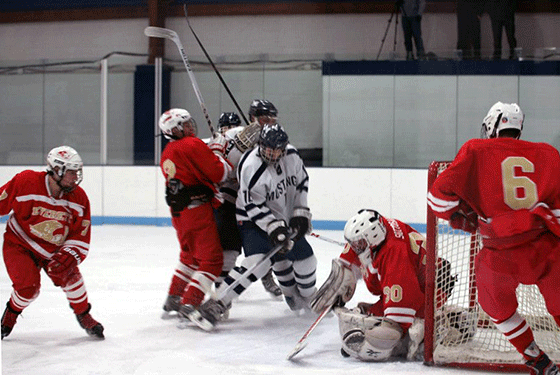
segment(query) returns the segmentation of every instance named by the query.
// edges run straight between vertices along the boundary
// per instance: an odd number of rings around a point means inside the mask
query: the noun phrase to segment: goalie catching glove
[[[76,250],[72,248],[68,247],[64,247],[55,253],[54,253],[51,259],[47,265],[47,273],[53,281],[57,286],[61,286],[69,275],[71,274],[75,267],[81,263],[81,258]]]
[[[253,148],[256,144],[258,140],[261,131],[261,127],[258,122],[254,122],[243,128],[243,130],[235,135],[233,142],[234,144],[241,153],[243,153],[249,149]]]
[[[289,225],[296,234],[294,241],[296,242],[305,236],[306,234],[311,233],[311,213],[308,207],[295,207],[294,210],[293,215],[289,222]]]
[[[357,280],[351,268],[342,263],[341,259],[332,259],[332,265],[331,272],[326,281],[316,293],[310,303],[311,308],[314,312],[319,313],[329,306],[342,306],[351,299],[355,292]]]

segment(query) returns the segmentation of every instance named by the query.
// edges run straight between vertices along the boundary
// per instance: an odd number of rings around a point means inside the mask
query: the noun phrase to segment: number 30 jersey
[[[84,190],[78,186],[73,191],[58,198],[51,197],[47,187],[48,177],[46,172],[39,172],[27,170],[14,176],[10,181],[0,188],[0,215],[5,215],[13,211],[7,223],[5,240],[13,242],[33,251],[39,258],[50,259],[53,253],[63,247],[70,247],[84,260],[89,252],[91,229],[90,231],[91,217],[89,200]]]
[[[415,317],[424,317],[424,305],[426,254],[425,239],[421,234],[405,223],[395,219],[381,217],[381,219],[387,230],[386,237],[374,254],[369,248],[358,256],[348,243],[339,258],[349,264],[359,267],[368,290],[374,295],[380,297],[380,301],[371,307],[368,313],[377,316],[384,316],[393,320],[400,324],[405,331],[411,326]]]
[[[556,217],[560,217],[560,153],[553,147],[545,143],[537,143],[509,138],[494,138],[492,139],[471,139],[463,145],[452,164],[438,177],[432,186],[428,195],[428,203],[437,216],[448,220],[462,201],[468,204],[484,221],[517,210],[529,210],[539,203],[544,203],[549,207]]]

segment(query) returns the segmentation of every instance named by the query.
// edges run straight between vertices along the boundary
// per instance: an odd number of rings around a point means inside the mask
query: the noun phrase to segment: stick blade
[[[290,353],[288,354],[287,359],[287,360],[291,360],[307,346],[307,341],[303,341],[296,344],[296,345]]]
[[[174,39],[178,37],[176,32],[172,30],[164,28],[152,26],[149,26],[144,29],[144,34],[149,37],[165,38],[170,39]]]

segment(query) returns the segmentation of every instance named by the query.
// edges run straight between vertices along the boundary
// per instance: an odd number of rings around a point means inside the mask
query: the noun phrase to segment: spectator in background
[[[425,55],[421,31],[421,19],[426,5],[425,0],[398,0],[397,5],[401,7],[402,17],[402,22],[405,46],[407,53],[406,60],[414,60],[412,41],[414,39],[418,59],[423,59]]]
[[[481,59],[481,31],[480,20],[485,8],[486,0],[458,0],[457,3],[458,40],[457,45],[457,49],[462,51],[463,59]]]
[[[505,29],[506,34],[509,46],[509,59],[513,59],[515,56],[515,49],[517,46],[515,35],[515,13],[517,5],[517,0],[490,0],[489,13],[491,22],[493,38],[493,44],[494,48],[493,55],[493,60],[499,60],[502,56],[502,30]]]

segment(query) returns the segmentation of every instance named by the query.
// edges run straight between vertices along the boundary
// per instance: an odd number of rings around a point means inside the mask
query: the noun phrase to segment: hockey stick
[[[281,250],[287,246],[284,244],[279,244],[273,248],[258,262],[249,268],[237,279],[232,283],[227,286],[220,294],[216,299],[220,301],[240,284],[244,280],[248,279],[256,269],[269,260],[277,253]],[[290,234],[288,242],[288,246],[289,248],[293,247],[293,240],[298,233],[294,232]]]
[[[346,243],[334,240],[312,232],[312,233],[308,234],[311,236],[322,240],[333,244],[339,245],[344,247],[346,244]]]
[[[236,100],[231,92],[229,88],[223,79],[220,73],[207,52],[194,30],[190,24],[187,13],[187,5],[185,2],[184,7],[184,13],[187,23],[187,24],[198,43],[203,52],[217,75],[220,81],[229,95],[237,109],[243,118],[246,124],[249,125],[248,121]]]
[[[331,310],[332,306],[326,306],[321,313],[297,343],[290,353],[289,353],[286,360],[291,360],[300,352],[307,346],[307,338],[315,328]]]
[[[188,60],[186,53],[176,32],[169,29],[151,26],[149,26],[144,29],[144,34],[149,37],[164,38],[173,41],[177,47],[180,53],[194,90],[203,113],[207,121],[212,136],[215,132],[212,123],[200,91],[195,77]]]

